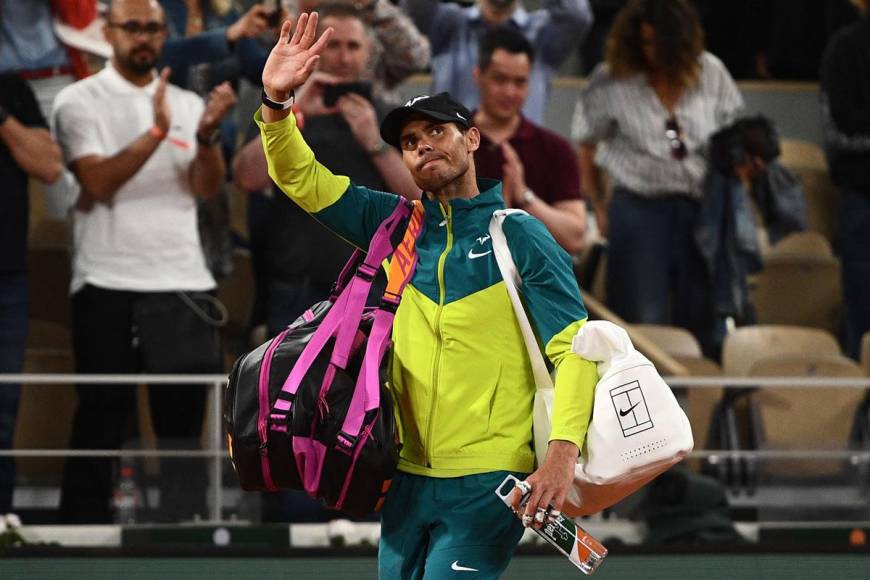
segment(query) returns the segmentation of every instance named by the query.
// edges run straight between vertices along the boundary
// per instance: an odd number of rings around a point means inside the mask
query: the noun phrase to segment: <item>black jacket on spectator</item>
[[[826,51],[821,72],[821,87],[826,125],[826,149],[831,176],[837,185],[870,195],[870,18],[866,18],[843,29],[835,35]]]
[[[15,274],[24,273],[26,269],[26,244],[28,225],[28,175],[19,167],[6,146],[0,142],[0,212],[0,274]],[[0,78],[0,105],[23,125],[30,127],[47,127],[34,95],[25,81],[12,74],[2,74]]]

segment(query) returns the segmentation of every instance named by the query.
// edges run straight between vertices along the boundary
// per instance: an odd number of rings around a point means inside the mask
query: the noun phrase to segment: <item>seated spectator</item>
[[[523,110],[525,117],[536,123],[543,123],[551,80],[555,71],[570,53],[583,39],[592,21],[588,0],[548,0],[543,8],[530,12],[526,11],[517,0],[480,0],[479,5],[468,7],[428,0],[403,0],[401,6],[408,12],[419,29],[427,35],[432,45],[432,94],[447,91],[471,110],[479,105],[478,94],[472,74],[477,59],[480,40],[488,30],[502,26],[511,27],[521,32],[535,48],[536,57],[530,79],[529,95]]]
[[[477,68],[473,74],[480,90],[480,109],[474,113],[474,124],[481,132],[481,146],[475,153],[475,162],[479,176],[503,181],[502,194],[508,207],[522,208],[542,221],[557,241],[571,254],[577,254],[583,249],[586,226],[586,208],[580,192],[580,179],[576,156],[569,142],[554,133],[526,120],[520,112],[527,98],[535,51],[522,34],[508,28],[491,30],[482,40]]]
[[[28,280],[26,272],[28,221],[28,178],[33,177],[45,183],[57,180],[62,168],[60,148],[52,141],[34,94],[27,82],[12,74],[0,74],[0,180],[3,190],[0,194],[0,326],[0,373],[21,373],[23,369],[28,325]],[[15,384],[0,384],[0,450],[12,449],[21,387]],[[11,457],[0,457],[0,515],[12,510],[12,496],[15,480],[15,459]]]
[[[821,74],[822,108],[825,126],[826,152],[832,178],[841,189],[839,219],[840,251],[845,312],[845,352],[856,360],[859,355],[861,336],[870,330],[870,234],[870,113],[870,20],[867,0],[855,0],[863,16],[860,21],[847,27],[834,36],[825,54]]]
[[[229,84],[216,87],[205,106],[198,95],[168,84],[169,68],[158,76],[155,70],[166,36],[165,12],[152,0],[114,0],[107,15],[106,37],[114,52],[111,62],[99,73],[65,88],[58,96],[52,119],[66,162],[82,186],[74,214],[74,253],[72,279],[74,361],[77,373],[221,372],[222,358],[196,293],[214,292],[215,283],[206,266],[196,228],[196,196],[215,196],[226,175],[217,128],[236,100]],[[73,449],[118,449],[129,431],[135,399],[133,387],[120,388],[116,385],[77,385],[78,405],[75,413],[71,445]],[[67,523],[104,523],[111,520],[112,462],[104,459],[70,458],[65,465],[61,494],[61,519]],[[149,389],[152,418],[161,445],[167,445],[167,438],[179,438],[195,448],[200,437],[205,401],[205,388],[160,385]],[[175,518],[190,517],[204,507],[185,496],[203,498],[204,473],[176,460],[174,473],[167,473],[169,462],[161,462],[161,506]]]
[[[675,324],[689,329],[708,350],[712,348],[711,284],[694,237],[707,162],[703,153],[711,134],[730,122],[743,105],[742,96],[720,61],[703,50],[703,34],[694,8],[688,0],[633,0],[619,13],[608,41],[606,62],[597,67],[576,106],[571,134],[579,146],[579,159],[586,196],[592,201],[600,232],[608,238],[607,298],[610,308],[631,323]],[[607,172],[614,186],[611,200],[605,198],[601,169]]]

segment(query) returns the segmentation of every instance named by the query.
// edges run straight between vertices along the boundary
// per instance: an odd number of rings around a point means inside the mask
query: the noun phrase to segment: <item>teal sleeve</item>
[[[571,258],[553,238],[544,225],[536,218],[523,214],[513,214],[505,219],[503,227],[510,251],[522,280],[521,292],[532,323],[546,356],[556,369],[554,408],[551,419],[552,427],[550,439],[571,441],[582,449],[592,412],[595,386],[598,380],[597,365],[572,352],[572,339],[588,317],[573,270]]]
[[[521,291],[541,344],[546,346],[554,336],[570,324],[587,318],[587,312],[582,300],[570,257],[553,238],[542,222],[526,214],[511,214],[504,220],[503,227],[510,251],[522,280]]]

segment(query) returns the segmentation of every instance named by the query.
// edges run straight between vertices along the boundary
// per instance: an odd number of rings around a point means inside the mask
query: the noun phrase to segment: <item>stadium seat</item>
[[[723,371],[726,376],[748,376],[751,368],[759,360],[768,356],[797,354],[822,355],[842,355],[841,349],[834,335],[821,329],[784,325],[754,325],[737,328],[726,336],[723,347],[722,362]]]
[[[767,259],[761,272],[752,277],[750,284],[750,296],[760,324],[784,324],[819,328],[837,334],[841,326],[842,304],[842,291],[839,259],[832,257],[804,257],[789,255],[771,255]]]
[[[862,336],[861,348],[860,363],[866,375],[870,376],[870,330]]]
[[[70,286],[71,260],[68,248],[50,245],[32,245],[28,250],[29,290],[29,318],[33,320],[52,322],[64,328],[70,328],[71,322],[69,291]]]
[[[823,355],[836,356],[842,354],[839,345],[832,334],[820,329],[780,325],[757,325],[740,327],[729,333],[725,338],[722,355],[722,367],[724,376],[746,377],[757,361],[770,356],[794,354]],[[753,412],[748,400],[751,390],[743,388],[726,388],[721,399],[715,408],[711,422],[709,447],[717,449],[752,449],[755,445]],[[756,462],[751,460],[725,460],[708,471],[730,485],[752,492],[757,482]]]
[[[77,401],[73,386],[69,384],[23,385],[14,445],[18,449],[65,449],[69,445],[73,414]],[[59,485],[63,461],[61,457],[43,458],[18,458],[18,483],[25,485]],[[74,365],[71,351],[64,349],[38,348],[28,348],[25,355],[24,373],[72,373]]]
[[[233,251],[233,269],[230,275],[219,282],[217,296],[226,307],[229,313],[229,320],[224,330],[226,359],[230,366],[235,358],[250,347],[249,334],[250,320],[254,297],[254,282],[253,269],[250,253],[246,250],[238,248]]]
[[[55,349],[71,351],[71,328],[57,322],[35,319],[29,319],[28,324],[27,348],[32,349]]]
[[[770,247],[768,252],[765,257],[819,257],[823,258],[832,257],[833,253],[831,245],[827,238],[816,231],[795,232],[785,237]]]
[[[758,449],[788,450],[845,450],[850,447],[856,413],[861,407],[866,393],[864,389],[825,387],[784,388],[760,388],[750,395],[755,442]],[[855,362],[843,356],[804,353],[797,355],[776,355],[759,359],[750,368],[748,375],[758,377],[805,377],[864,378],[863,372]],[[783,460],[760,461],[760,475],[764,477],[819,479],[842,477],[844,465],[843,459]]]
[[[797,140],[781,139],[781,163],[793,172],[801,182],[806,195],[806,204],[809,229],[820,233],[833,243],[837,227],[837,209],[839,201],[839,191],[830,178],[824,154],[819,146],[809,142]]]

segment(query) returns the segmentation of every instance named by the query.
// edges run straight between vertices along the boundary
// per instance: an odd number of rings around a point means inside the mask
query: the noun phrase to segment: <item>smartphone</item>
[[[354,93],[362,96],[371,102],[371,84],[366,82],[349,82],[347,83],[341,83],[334,85],[328,85],[324,86],[323,98],[324,104],[328,107],[334,106],[340,97],[348,93]]]
[[[261,0],[261,3],[267,11],[267,16],[266,16],[268,25],[273,28],[279,26],[282,14],[279,0]]]

